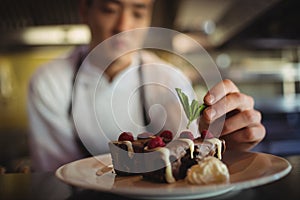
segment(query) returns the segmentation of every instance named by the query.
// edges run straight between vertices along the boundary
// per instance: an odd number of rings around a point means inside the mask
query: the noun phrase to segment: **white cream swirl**
[[[229,182],[230,177],[229,176],[229,172],[227,167],[223,162],[216,158],[212,156],[210,156],[205,158],[197,164],[192,166],[188,171],[187,174],[186,179],[189,183],[194,184],[201,185],[210,184],[225,183]]]

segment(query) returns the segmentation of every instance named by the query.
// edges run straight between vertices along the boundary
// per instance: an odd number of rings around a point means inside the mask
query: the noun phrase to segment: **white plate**
[[[182,199],[205,198],[220,195],[233,190],[238,190],[257,186],[272,182],[281,178],[288,174],[291,170],[291,166],[289,162],[283,158],[268,154],[261,153],[241,152],[227,152],[224,156],[223,161],[227,164],[230,174],[230,184],[208,185],[204,186],[187,184],[184,180],[171,184],[154,183],[143,180],[141,176],[133,176],[121,177],[117,176],[110,170],[106,170],[111,164],[111,159],[110,154],[106,154],[94,157],[84,159],[72,162],[61,167],[56,171],[56,176],[63,181],[71,185],[105,192],[137,198],[152,199]],[[99,176],[96,174],[99,169],[106,172]]]

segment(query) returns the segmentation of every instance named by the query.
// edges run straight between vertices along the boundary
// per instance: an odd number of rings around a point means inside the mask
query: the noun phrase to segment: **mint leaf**
[[[200,105],[199,105],[198,101],[194,100],[193,100],[190,107],[191,107],[192,112],[190,117],[189,120],[192,121],[198,117],[200,113],[198,115],[198,110],[200,109],[198,109]]]
[[[175,89],[177,93],[182,105],[186,115],[188,118],[189,120],[189,116],[191,115],[191,109],[189,105],[189,101],[188,96],[185,95],[181,90],[182,89],[177,88]]]
[[[192,100],[192,102],[190,106],[188,96],[183,93],[180,88],[175,88],[175,89],[177,93],[184,110],[188,120],[188,123],[186,127],[188,129],[192,121],[193,121],[199,117],[204,109],[207,107],[205,104],[201,104],[201,106],[197,100]]]

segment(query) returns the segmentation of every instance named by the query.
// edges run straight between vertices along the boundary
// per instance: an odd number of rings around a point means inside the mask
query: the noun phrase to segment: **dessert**
[[[221,162],[222,154],[225,150],[225,142],[215,137],[210,131],[206,130],[202,131],[200,137],[195,138],[190,130],[182,131],[178,137],[173,139],[173,134],[170,130],[165,130],[160,133],[154,134],[148,132],[139,134],[135,140],[131,132],[124,132],[119,136],[118,141],[114,141],[109,143],[114,169],[118,175],[141,175],[146,180],[164,183],[172,183],[183,179],[192,184],[204,184],[226,182],[229,180],[229,174],[226,165]],[[194,99],[190,105],[187,97],[180,89],[175,88],[188,120],[187,129],[192,122],[200,116],[202,112],[207,106],[203,104],[201,105]]]
[[[173,134],[169,131],[164,131],[156,135],[148,133],[142,133],[134,140],[131,133],[125,132],[120,135],[118,141],[110,142],[110,147],[114,169],[117,174],[122,176],[127,175],[142,175],[145,180],[166,183],[173,183],[179,180],[185,179],[187,175],[187,171],[193,166],[197,164],[209,156],[214,156],[221,160],[222,153],[225,151],[225,145],[224,141],[214,138],[208,138],[199,137],[194,139],[192,133],[188,131],[183,131],[178,138],[173,139]],[[131,140],[123,140],[123,138]]]

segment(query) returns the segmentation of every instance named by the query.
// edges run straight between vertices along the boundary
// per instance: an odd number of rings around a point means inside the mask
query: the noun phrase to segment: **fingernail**
[[[211,95],[208,95],[206,99],[208,103],[212,104],[213,102],[214,104],[215,97],[214,96],[210,94]]]

